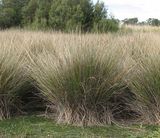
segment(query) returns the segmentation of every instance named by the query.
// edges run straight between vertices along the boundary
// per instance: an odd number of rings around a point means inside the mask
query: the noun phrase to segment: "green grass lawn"
[[[28,137],[32,138],[36,137],[37,138],[41,138],[46,137],[53,138],[57,137],[66,138],[104,138],[102,137],[109,138],[160,138],[160,127],[156,126],[138,126],[122,127],[114,125],[110,126],[100,127],[77,127],[65,125],[59,125],[55,123],[51,120],[40,117],[32,116],[25,116],[27,117],[22,117],[14,118],[9,120],[3,121],[0,122],[0,138],[12,138],[16,137],[21,138],[28,138]]]

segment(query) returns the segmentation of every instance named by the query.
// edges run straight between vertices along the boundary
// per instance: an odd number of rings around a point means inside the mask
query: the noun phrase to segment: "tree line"
[[[155,18],[150,18],[145,21],[139,22],[138,18],[127,18],[121,21],[124,22],[122,23],[129,25],[145,25],[156,26],[160,26],[160,20]]]
[[[31,28],[34,29],[52,29],[56,31],[73,31],[77,30],[87,32],[100,32],[117,31],[118,29],[118,21],[113,18],[109,18],[107,12],[107,10],[103,2],[98,1],[94,4],[91,0],[0,0],[0,29],[4,29],[12,27]]]

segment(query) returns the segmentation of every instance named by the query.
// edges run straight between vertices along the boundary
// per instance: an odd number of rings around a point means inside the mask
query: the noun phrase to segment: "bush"
[[[104,19],[100,21],[99,22],[94,24],[93,31],[94,32],[104,33],[109,32],[114,32],[118,31],[119,27],[119,25],[117,21],[110,19]]]

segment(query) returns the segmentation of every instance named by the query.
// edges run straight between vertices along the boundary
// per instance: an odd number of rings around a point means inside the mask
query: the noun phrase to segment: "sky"
[[[111,15],[114,15],[114,17],[119,19],[121,20],[125,18],[129,18],[138,17],[140,21],[144,21],[148,19],[149,18],[156,18],[160,19],[160,0],[99,0],[104,2],[108,10]],[[95,2],[98,0],[92,0]]]

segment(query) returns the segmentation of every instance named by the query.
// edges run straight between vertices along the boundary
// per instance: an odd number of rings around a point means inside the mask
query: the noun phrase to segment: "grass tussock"
[[[24,67],[24,59],[22,54],[23,52],[16,47],[15,48],[12,44],[8,45],[5,45],[1,44],[0,47],[0,120],[7,118],[8,118],[13,114],[15,110],[17,110],[20,103],[19,102],[19,97],[18,97],[21,90],[22,86],[26,80],[25,78]]]
[[[65,34],[57,32],[35,32],[11,30],[0,32],[0,119],[9,118],[18,107],[23,94],[29,92],[23,87],[29,87],[28,84],[36,86],[39,90],[38,96],[47,102],[47,106],[52,112],[52,117],[59,123],[64,123],[80,125],[96,125],[109,124],[122,121],[129,122],[137,120],[146,123],[154,123],[159,124],[160,114],[160,101],[159,103],[160,95],[159,93],[160,89],[160,66],[159,55],[160,51],[159,46],[160,43],[158,27],[156,31],[149,30],[143,31],[134,31],[135,27],[132,32],[122,32],[115,34]],[[31,90],[33,94],[36,92]]]
[[[123,53],[122,49],[114,49],[114,47],[108,47],[87,43],[86,39],[81,38],[79,45],[70,46],[66,46],[64,43],[64,47],[54,53],[49,52],[45,51],[32,59],[33,63],[31,67],[32,75],[33,79],[37,82],[38,86],[41,90],[42,94],[49,102],[51,106],[56,113],[56,118],[57,122],[80,124],[84,125],[93,124],[104,124],[113,122],[115,114],[124,111],[119,111],[120,105],[122,101],[116,101],[116,97],[123,99],[123,95],[126,88],[125,80],[124,79],[126,74],[128,70],[124,68],[122,58]],[[117,53],[121,53],[121,55]]]
[[[135,69],[135,74],[132,79],[131,86],[133,89],[134,94],[135,92],[137,99],[137,103],[136,101],[137,106],[136,110],[140,110],[138,111],[142,114],[143,120],[144,118],[145,123],[152,123],[159,124],[160,122],[160,58],[159,54],[156,53],[152,54],[154,53],[150,54],[148,55],[150,56],[144,56],[144,57],[140,59],[139,64],[136,70]]]

